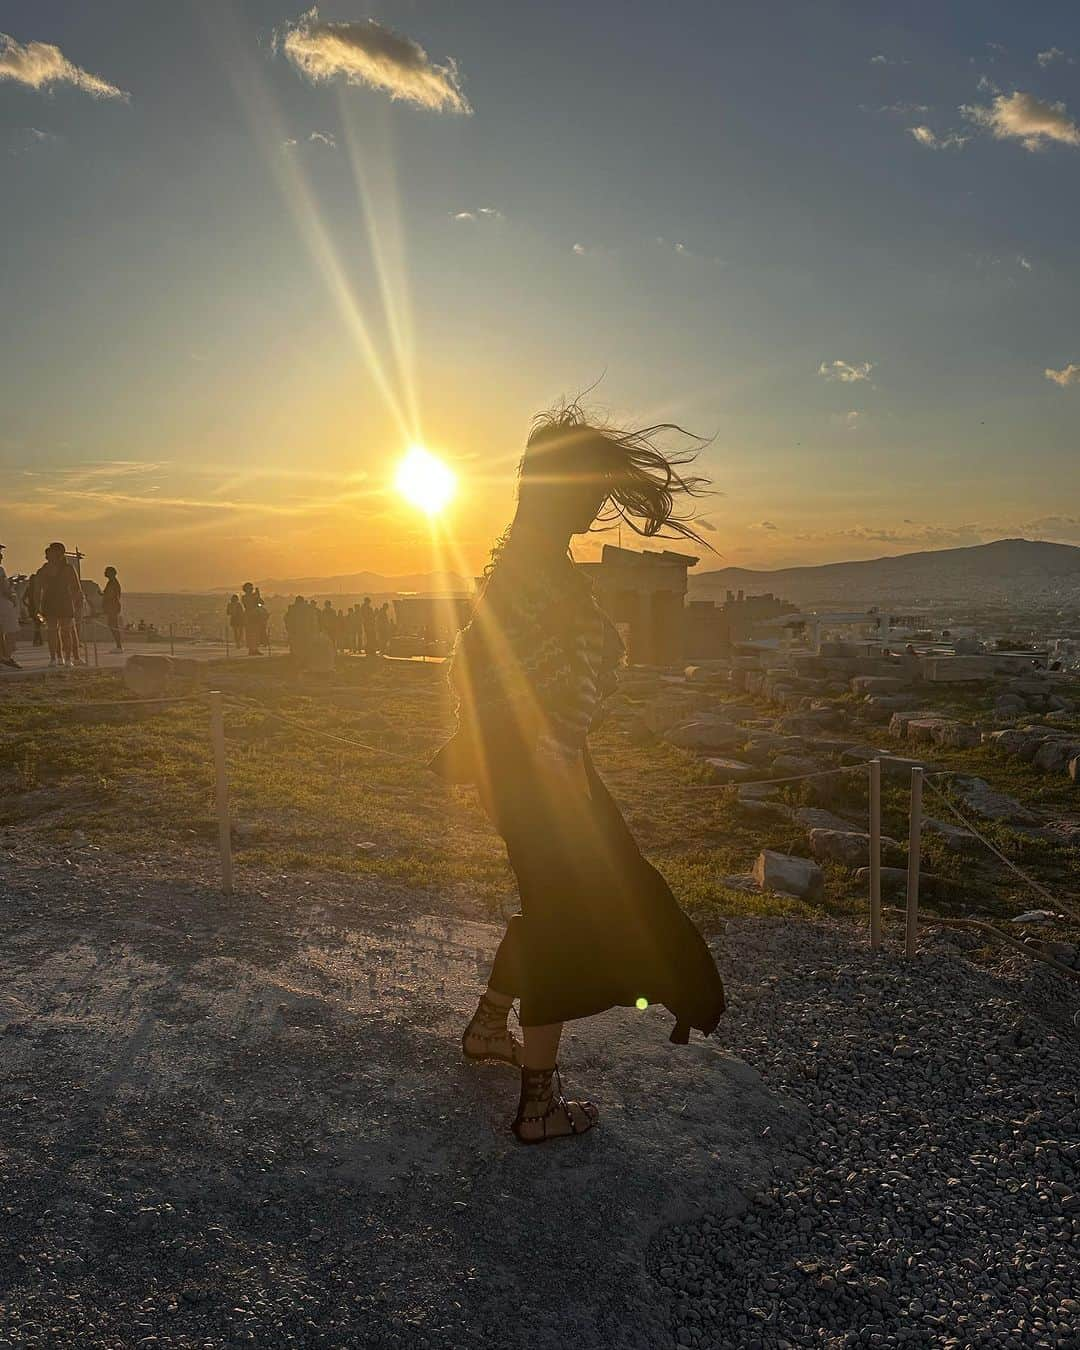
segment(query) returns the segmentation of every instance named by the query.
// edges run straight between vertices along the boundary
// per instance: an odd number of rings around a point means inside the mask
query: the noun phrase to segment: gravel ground
[[[763,1347],[1080,1347],[1080,1041],[1071,1021],[1080,990],[1021,956],[992,954],[993,968],[975,965],[962,954],[972,939],[928,939],[914,964],[894,955],[875,958],[835,928],[766,920],[727,926],[727,965],[739,975],[720,1040],[759,1069],[768,1085],[799,1104],[798,1140],[777,1160],[773,1177],[739,1217],[704,1219],[661,1235],[652,1252],[652,1267],[669,1296],[672,1333],[679,1345]]]
[[[569,1081],[602,1104],[602,1127],[586,1139],[534,1150],[518,1147],[505,1130],[516,1097],[513,1077],[461,1065],[455,1040],[498,933],[438,896],[351,887],[329,878],[246,877],[243,893],[223,901],[199,855],[173,883],[157,858],[119,876],[106,855],[70,861],[42,855],[24,838],[0,860],[0,1347],[394,1346],[403,1349],[729,1346],[1080,1346],[1080,1048],[1072,1020],[1078,992],[1021,957],[971,951],[965,937],[929,937],[915,964],[890,954],[870,959],[861,935],[846,926],[766,920],[731,921],[717,947],[732,1005],[714,1042],[670,1048],[662,1014],[618,1011],[572,1028],[563,1058]]]

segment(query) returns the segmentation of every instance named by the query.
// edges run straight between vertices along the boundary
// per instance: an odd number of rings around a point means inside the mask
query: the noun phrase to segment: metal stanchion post
[[[881,943],[881,762],[875,758],[869,764],[870,776],[869,786],[870,838],[869,882],[870,886],[870,941],[872,950],[877,950]]]
[[[229,624],[226,624],[224,630],[225,657],[227,661],[230,656],[229,629]]]
[[[918,918],[922,805],[923,770],[915,766],[911,774],[910,819],[909,827],[906,914],[905,955],[910,958],[916,953]]]
[[[222,873],[222,889],[225,894],[232,894],[233,881],[227,774],[226,773],[223,699],[221,691],[213,691],[209,693],[210,705],[211,736],[215,768],[215,785]]]
[[[174,625],[170,622],[169,626],[170,656],[175,656],[174,643]]]

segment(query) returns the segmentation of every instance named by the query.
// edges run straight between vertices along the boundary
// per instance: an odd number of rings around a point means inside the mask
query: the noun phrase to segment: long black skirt
[[[710,1034],[725,1009],[723,985],[706,942],[678,904],[662,875],[642,856],[622,815],[585,751],[589,798],[558,792],[533,758],[499,759],[483,797],[492,819],[504,840],[520,893],[521,913],[512,919],[492,972],[492,987],[520,998],[521,1025],[541,1026],[589,1016],[615,1006],[636,1006],[640,1000],[665,1005],[677,1020],[670,1039],[685,1043],[691,1027]]]

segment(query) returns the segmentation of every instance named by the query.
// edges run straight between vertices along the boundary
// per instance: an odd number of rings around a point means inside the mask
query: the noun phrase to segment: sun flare
[[[396,490],[409,502],[431,516],[441,512],[453,497],[456,485],[455,475],[445,463],[422,446],[412,446],[399,464],[395,479]]]

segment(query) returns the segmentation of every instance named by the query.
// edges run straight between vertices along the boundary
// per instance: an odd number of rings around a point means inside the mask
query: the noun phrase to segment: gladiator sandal
[[[521,1068],[521,1091],[517,1114],[510,1127],[521,1143],[536,1144],[559,1138],[570,1137],[588,1132],[598,1122],[599,1110],[591,1101],[567,1100],[562,1094],[561,1076],[557,1066],[550,1069]],[[552,1075],[557,1081],[558,1092],[552,1090]]]
[[[496,1062],[506,1064],[516,1068],[520,1066],[521,1045],[509,1031],[507,1024],[510,1007],[497,1004],[485,993],[481,997],[474,1013],[462,1036],[462,1049],[465,1059],[474,1062]]]

